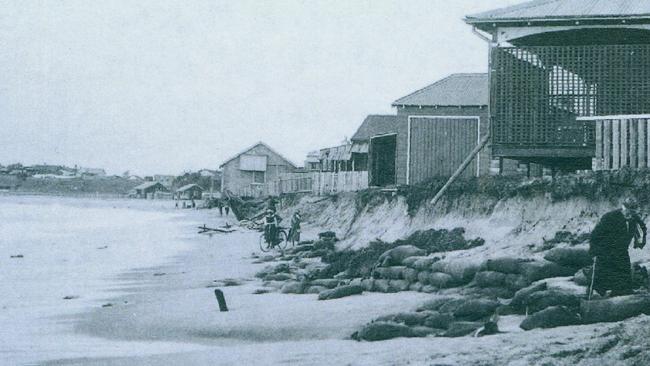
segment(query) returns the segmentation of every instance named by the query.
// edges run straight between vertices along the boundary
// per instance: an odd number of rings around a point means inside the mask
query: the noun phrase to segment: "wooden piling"
[[[620,142],[620,120],[612,120],[612,157],[613,155],[612,164],[612,169],[617,170],[620,168],[621,159]]]
[[[218,289],[215,289],[214,294],[215,292],[215,296],[217,299],[219,306],[221,312],[227,312],[228,310],[225,299],[225,297],[222,291]]]

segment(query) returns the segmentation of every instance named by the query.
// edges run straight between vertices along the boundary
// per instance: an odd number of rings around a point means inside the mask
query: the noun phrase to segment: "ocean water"
[[[164,264],[176,255],[192,246],[191,236],[196,234],[196,216],[174,209],[172,201],[100,200],[69,198],[18,196],[0,196],[0,325],[0,364],[28,364],[49,359],[118,353],[123,345],[105,340],[91,339],[74,334],[72,322],[63,320],[66,316],[80,313],[101,305],[120,291],[115,278],[120,274],[131,269]]]

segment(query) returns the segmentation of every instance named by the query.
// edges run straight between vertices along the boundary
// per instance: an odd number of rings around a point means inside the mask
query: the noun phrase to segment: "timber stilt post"
[[[214,292],[218,302],[219,306],[221,312],[225,312],[228,311],[227,305],[226,304],[225,297],[222,291],[216,288]]]
[[[488,142],[490,138],[490,134],[487,134],[472,151],[459,167],[438,192],[435,196],[431,201],[431,204],[435,206],[440,199],[444,194],[451,184],[457,179],[472,161]]]

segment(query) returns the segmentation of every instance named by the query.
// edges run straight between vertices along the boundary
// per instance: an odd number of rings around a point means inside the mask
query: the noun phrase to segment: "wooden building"
[[[650,111],[650,1],[574,0],[537,0],[510,7],[468,16],[464,19],[490,46],[489,88],[492,152],[494,156],[511,158],[538,163],[565,170],[589,169],[596,153],[621,151],[621,147],[628,149],[633,139],[637,151],[640,137],[630,135],[641,131],[646,145],[648,128],[644,119]],[[612,155],[600,157],[605,166],[629,164],[629,155],[623,158]],[[610,121],[635,120],[631,130]],[[612,129],[616,131],[607,142],[603,139]],[[594,119],[602,121],[599,132],[595,127]]]
[[[242,196],[259,196],[260,192],[263,188],[264,183],[278,180],[281,175],[293,172],[297,169],[295,165],[264,143],[259,142],[229,159],[220,166],[222,170],[221,187],[222,191],[227,191]]]
[[[488,74],[453,74],[397,100],[392,104],[397,110],[397,119],[404,122],[396,124],[397,162],[397,184],[416,184],[435,177],[450,177],[477,145],[482,137],[489,133],[488,100]],[[491,148],[485,147],[463,173],[466,178],[490,173]]]
[[[153,199],[157,192],[168,192],[168,190],[162,183],[158,182],[146,182],[137,186],[132,189],[132,195],[137,198],[149,199]]]
[[[352,143],[350,154],[356,170],[363,171],[368,170],[369,186],[389,186],[406,183],[398,178],[403,175],[406,160],[404,152],[405,146],[398,137],[399,125],[406,125],[407,121],[405,117],[394,115],[368,115],[351,139]]]
[[[178,188],[175,192],[175,198],[183,200],[200,199],[202,198],[203,188],[196,184],[188,184]]]

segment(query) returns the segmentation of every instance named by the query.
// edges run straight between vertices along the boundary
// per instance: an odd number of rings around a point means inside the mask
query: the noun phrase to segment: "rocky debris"
[[[562,326],[575,325],[580,324],[580,319],[575,311],[573,311],[569,308],[564,306],[552,306],[528,316],[521,324],[520,327],[525,330],[529,330],[539,328],[552,328]]]
[[[326,290],[319,293],[318,300],[329,300],[336,299],[349,296],[361,294],[363,291],[363,287],[355,285],[343,285],[345,286],[340,286],[333,289]]]
[[[352,335],[352,339],[360,341],[362,340],[369,341],[379,341],[402,337],[413,337],[414,333],[412,329],[405,325],[391,322],[387,322],[379,321],[381,322],[376,322],[365,325],[362,329]]]
[[[548,247],[549,246],[553,246],[560,243],[568,243],[572,245],[575,245],[587,242],[590,237],[590,233],[584,233],[578,234],[567,231],[557,231],[552,239],[544,239],[544,245]]]
[[[296,278],[295,276],[288,273],[278,273],[276,274],[269,274],[263,278],[266,280],[273,281],[282,281],[295,280]]]
[[[555,248],[548,251],[544,257],[547,261],[554,262],[561,266],[572,268],[580,268],[588,266],[592,264],[592,259],[588,252],[588,247],[573,247],[569,248]]]
[[[262,289],[258,289],[254,290],[253,294],[257,294],[255,295],[261,294],[265,294],[270,292],[270,290],[266,288],[260,288]]]
[[[582,301],[580,305],[580,314],[584,323],[613,322],[620,321],[643,314],[650,315],[650,295],[645,294],[641,295],[634,295],[615,297],[611,298],[587,301]]]

